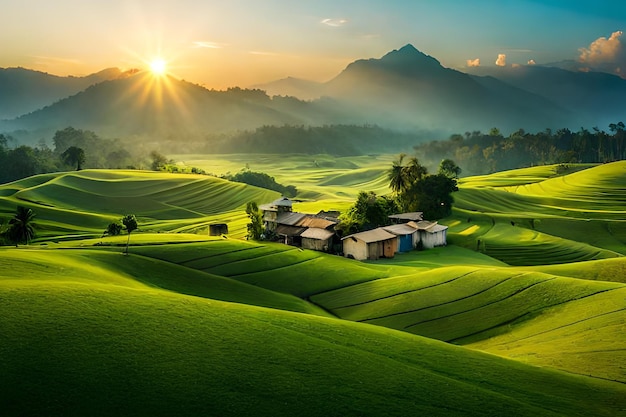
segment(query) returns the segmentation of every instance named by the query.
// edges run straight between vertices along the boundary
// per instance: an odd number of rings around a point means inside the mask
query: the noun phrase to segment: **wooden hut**
[[[331,250],[333,238],[335,234],[334,231],[321,228],[316,228],[312,227],[305,230],[300,236],[302,240],[302,247],[306,249],[310,249],[318,251],[322,251],[327,252]]]
[[[397,248],[397,236],[380,228],[375,229],[350,235],[342,238],[344,256],[360,260],[368,259],[373,260],[383,257],[388,258],[393,258]]]
[[[414,227],[418,230],[420,242],[425,250],[439,246],[447,246],[447,232],[448,226],[440,225],[436,222],[426,221],[421,221],[419,222],[409,222],[408,225]]]
[[[387,226],[383,227],[384,230],[397,236],[397,252],[407,252],[412,250],[416,247],[419,240],[418,230],[417,229],[406,224],[397,224],[395,225]]]

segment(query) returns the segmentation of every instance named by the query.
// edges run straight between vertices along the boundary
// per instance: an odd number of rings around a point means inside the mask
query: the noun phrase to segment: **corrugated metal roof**
[[[437,224],[436,224],[426,229],[425,230],[429,233],[435,233],[443,231],[448,229],[448,226],[441,225]]]
[[[284,225],[278,225],[276,229],[276,235],[293,236],[300,236],[306,229],[306,228]]]
[[[271,203],[271,205],[278,206],[288,207],[292,207],[292,201],[286,197],[281,197],[281,198],[276,200]]]
[[[424,221],[426,220],[415,223],[416,222],[410,222],[406,224],[408,225],[415,228],[419,230],[428,230],[433,227],[437,225],[437,221],[430,222],[432,221]]]
[[[423,219],[423,212],[410,212],[406,213],[401,213],[387,216],[392,219],[403,220],[415,221],[419,221]]]
[[[369,243],[387,240],[396,238],[396,235],[390,233],[381,228],[375,229],[350,235],[342,238],[342,240],[349,238],[353,238],[366,242],[364,243]]]
[[[412,234],[416,232],[416,228],[410,226],[406,224],[399,224],[395,225],[387,226],[383,227],[384,230],[391,233],[395,235],[407,235]]]
[[[278,217],[277,215],[276,223],[280,224],[293,226],[297,224],[304,216],[305,218],[305,214],[301,213],[293,212],[285,212],[283,213],[279,213]]]
[[[332,221],[310,215],[306,215],[295,225],[303,227],[316,228],[325,229],[338,223]]]
[[[301,234],[301,237],[306,238],[321,240],[326,240],[333,236],[335,232],[320,228],[309,228]]]

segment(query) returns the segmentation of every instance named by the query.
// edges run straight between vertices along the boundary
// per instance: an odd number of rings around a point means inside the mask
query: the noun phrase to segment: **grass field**
[[[0,385],[0,401],[5,415],[166,415],[395,415],[425,414],[434,416],[509,415],[526,416],[558,416],[613,415],[626,407],[626,390],[622,386],[531,366],[379,327],[191,297],[158,290],[131,289],[113,285],[54,282],[44,286],[36,280],[0,281],[0,325],[6,335],[0,347],[0,366],[4,370]]]
[[[18,203],[34,209],[39,239],[30,246],[0,248],[0,368],[6,371],[0,381],[0,406],[6,415],[418,415],[620,415],[626,408],[626,202],[626,162],[598,166],[536,167],[462,179],[452,216],[439,222],[449,226],[449,247],[397,255],[394,259],[361,262],[278,244],[242,240],[247,220],[244,211],[247,201],[270,202],[278,193],[206,176],[130,171],[89,170],[36,176],[0,186],[0,216],[9,217]],[[394,156],[339,158],[324,155],[254,156],[229,155],[222,159],[200,156],[175,159],[217,174],[235,172],[244,167],[274,175],[279,183],[296,185],[300,192],[295,211],[346,210],[360,189],[388,193],[384,174]],[[132,235],[129,256],[121,255],[128,236],[100,237],[107,224],[127,213],[138,215],[140,230]],[[229,224],[229,238],[207,237],[207,226],[215,221]]]

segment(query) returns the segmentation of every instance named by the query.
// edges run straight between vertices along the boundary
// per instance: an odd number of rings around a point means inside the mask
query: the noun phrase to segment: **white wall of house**
[[[366,260],[368,257],[368,248],[367,244],[363,241],[350,237],[343,240],[343,248],[344,256],[348,257],[350,254],[354,259],[361,260]]]
[[[444,230],[433,233],[426,231],[420,231],[420,236],[423,246],[423,248],[427,249],[431,249],[438,246],[445,246],[447,243],[446,238],[446,234],[447,230]]]

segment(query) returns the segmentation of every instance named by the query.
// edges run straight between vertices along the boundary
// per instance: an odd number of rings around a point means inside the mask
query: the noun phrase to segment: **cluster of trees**
[[[128,237],[124,253],[128,255],[128,251],[131,233],[138,229],[138,223],[135,214],[128,214],[123,217],[119,222],[113,222],[109,224],[104,232],[103,236],[115,236],[120,235],[122,230],[126,230]]]
[[[8,135],[0,134],[0,183],[16,180],[37,174],[61,171],[71,169],[80,169],[84,167],[97,168],[132,168],[143,163],[139,158],[135,157],[125,147],[121,140],[100,138],[93,132],[70,127],[57,131],[52,139],[54,147],[49,148],[43,139],[36,147],[24,145],[12,147],[14,140]]]
[[[248,169],[245,169],[233,175],[228,174],[221,177],[225,179],[236,182],[244,183],[255,186],[276,191],[287,197],[295,197],[297,194],[297,188],[292,185],[283,185],[276,182],[275,178],[265,173],[252,171]]]
[[[622,122],[609,124],[609,133],[594,127],[591,131],[582,127],[577,133],[565,128],[554,131],[550,129],[535,133],[527,133],[522,128],[506,137],[495,127],[488,134],[477,131],[452,135],[447,141],[434,141],[414,146],[416,153],[421,159],[431,163],[446,158],[454,159],[469,175],[484,174],[504,170],[536,165],[564,163],[603,163],[618,160],[626,159],[626,125]]]
[[[387,173],[393,196],[378,196],[373,192],[360,192],[354,205],[345,213],[341,217],[341,229],[344,235],[391,224],[388,215],[403,212],[424,212],[424,218],[431,220],[439,219],[450,215],[453,201],[452,193],[458,190],[456,181],[461,172],[460,168],[453,160],[445,159],[440,162],[437,174],[429,175],[426,167],[421,165],[417,157],[412,157],[405,161],[406,155],[401,153]]]
[[[350,125],[296,126],[292,125],[276,126],[261,126],[253,131],[244,131],[229,135],[217,135],[207,136],[203,142],[193,152],[228,153],[269,153],[284,154],[288,153],[327,154],[345,156],[356,155],[402,149],[410,146],[421,139],[421,134],[398,132],[385,129],[375,125]]]

